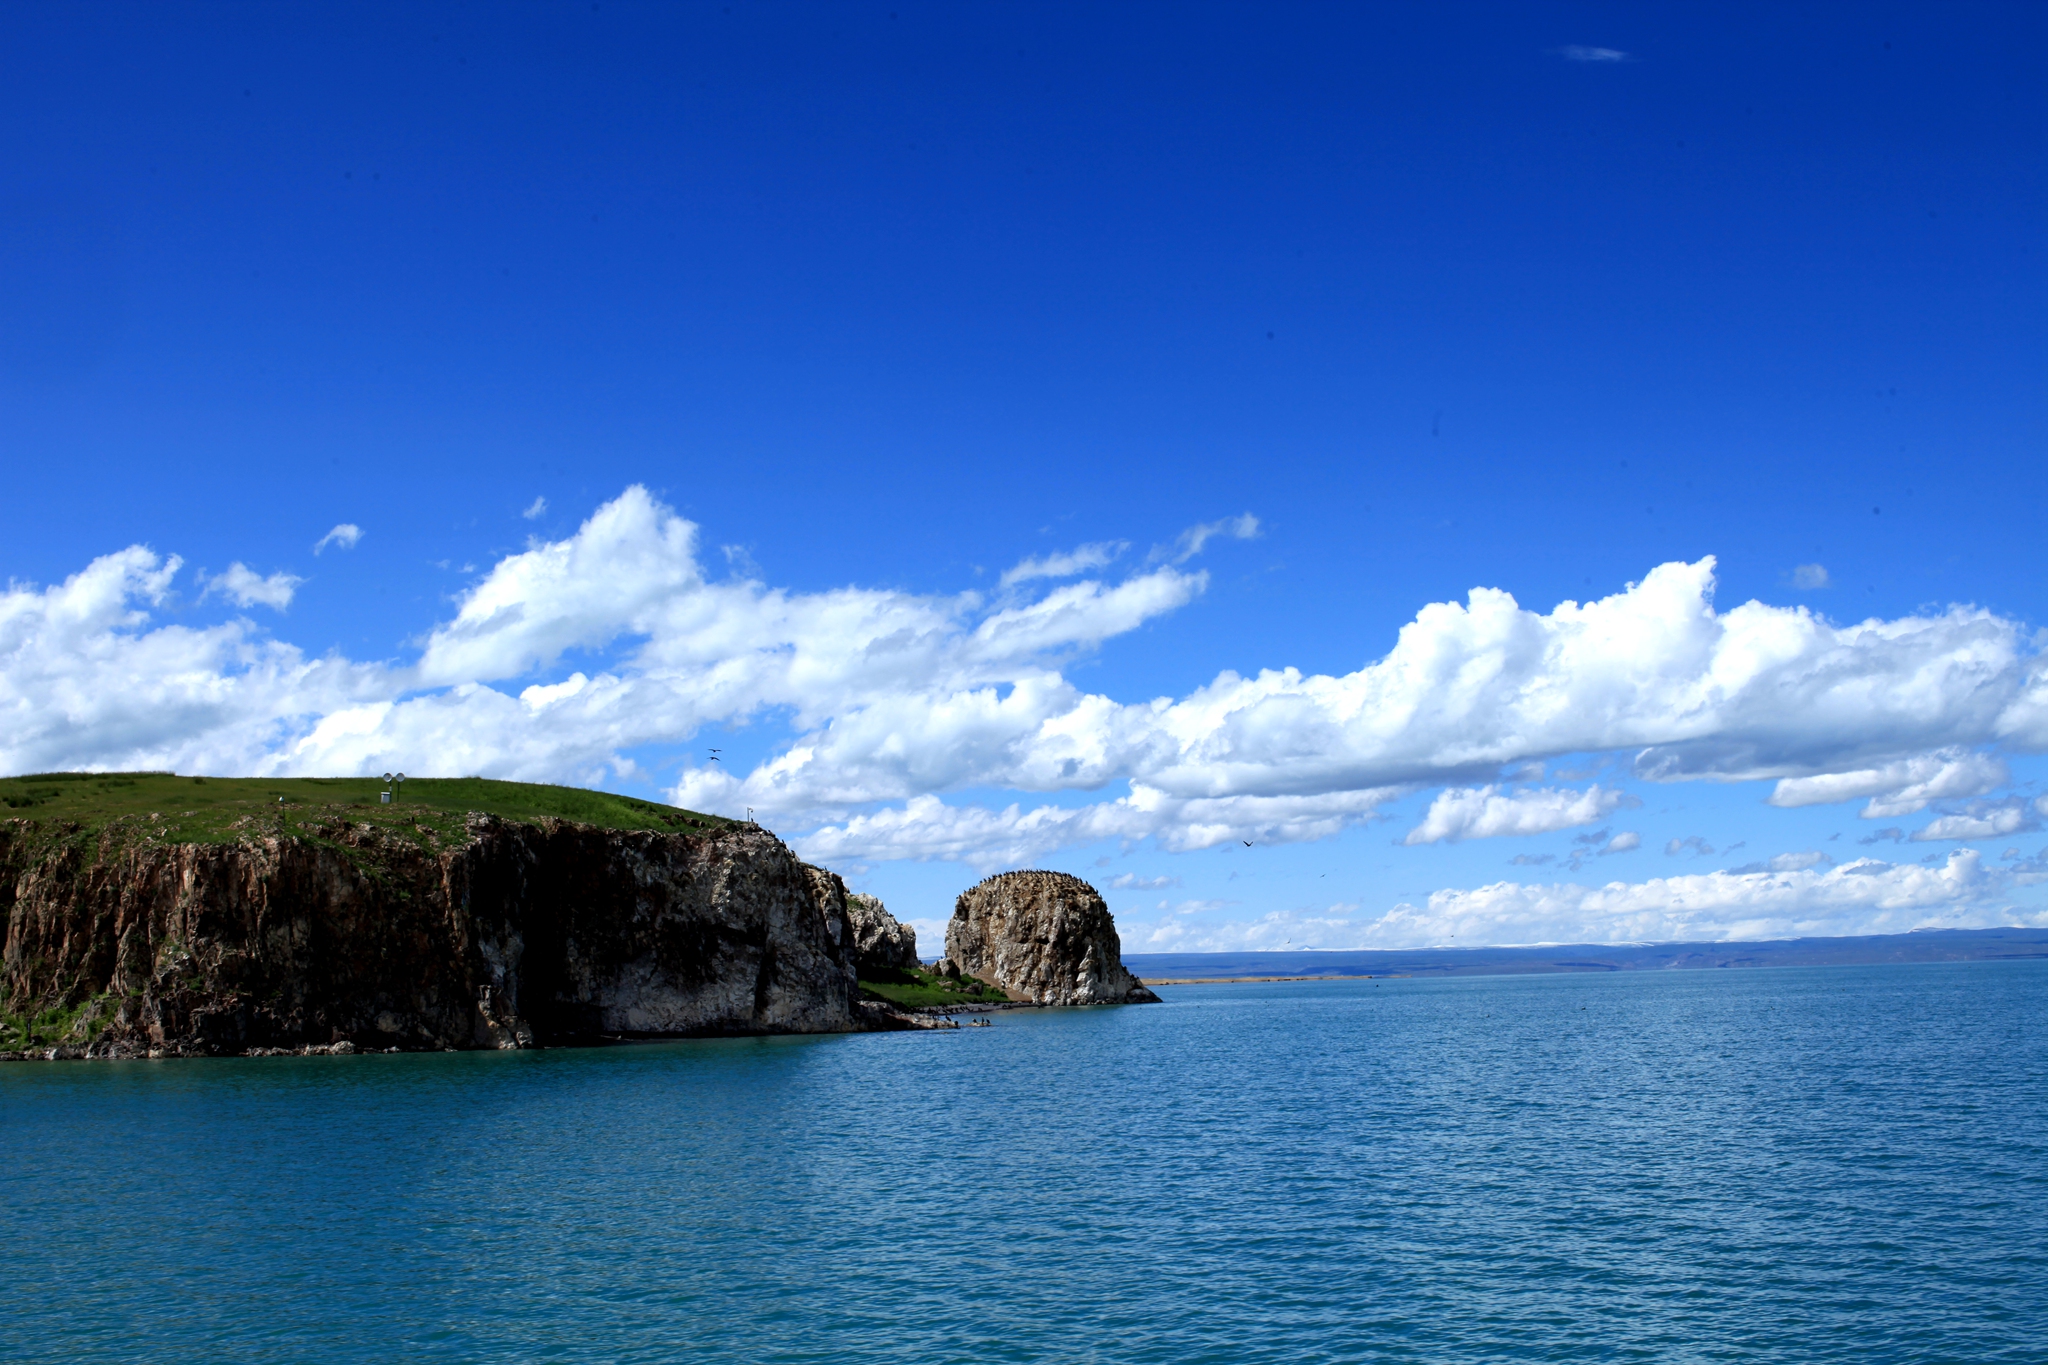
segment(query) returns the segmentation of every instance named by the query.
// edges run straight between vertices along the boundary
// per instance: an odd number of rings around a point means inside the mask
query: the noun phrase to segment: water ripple
[[[596,1051],[0,1067],[0,1227],[8,1250],[0,1354],[12,1359],[567,1361],[2034,1361],[2048,1338],[2048,1090],[2042,1030],[2048,964],[2014,963],[1169,988],[1165,1006],[1002,1015],[995,1028],[946,1034],[698,1042]]]

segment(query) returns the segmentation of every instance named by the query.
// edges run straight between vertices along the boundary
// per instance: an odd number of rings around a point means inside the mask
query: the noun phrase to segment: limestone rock
[[[1084,880],[1058,872],[1018,871],[991,877],[959,896],[946,936],[946,966],[997,985],[1013,998],[1050,1006],[1158,1002],[1158,997],[1123,968],[1114,921],[1098,892]]]
[[[877,968],[907,969],[919,966],[914,929],[897,921],[877,898],[861,894],[850,894],[846,897],[848,917],[852,927],[857,965],[864,972]]]
[[[840,878],[805,863],[758,825],[731,824],[703,833],[624,832],[550,819],[528,824],[474,814],[461,844],[445,848],[338,820],[303,837],[246,836],[229,844],[167,844],[104,833],[98,853],[39,837],[33,820],[0,821],[0,910],[6,930],[0,1013],[15,1019],[57,1010],[72,1020],[61,1042],[93,1056],[225,1055],[264,1049],[514,1048],[632,1037],[834,1032],[898,1026],[859,1008],[853,931]]]

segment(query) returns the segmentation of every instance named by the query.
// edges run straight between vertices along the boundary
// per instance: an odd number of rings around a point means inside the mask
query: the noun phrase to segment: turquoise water
[[[1318,1361],[2039,1361],[2048,1357],[2048,964],[2013,963],[1168,988],[1165,1006],[1017,1014],[959,1033],[695,1042],[587,1051],[0,1066],[0,1356],[11,1360],[298,1361]]]

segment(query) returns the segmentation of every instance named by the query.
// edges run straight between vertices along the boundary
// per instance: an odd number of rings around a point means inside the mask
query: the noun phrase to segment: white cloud
[[[1674,838],[1668,842],[1664,850],[1667,856],[1675,856],[1683,852],[1690,851],[1695,856],[1711,856],[1715,849],[1701,836],[1689,836],[1684,838]]]
[[[1941,816],[1910,835],[1911,841],[1964,841],[1997,837],[2035,828],[2037,823],[2028,807],[2015,800],[2004,804],[1975,803],[1967,812]],[[2035,809],[2040,811],[2045,802],[2036,802]]]
[[[1605,63],[1618,63],[1632,60],[1627,52],[1605,47],[1577,45],[1568,45],[1559,49],[1559,53],[1568,60],[1580,62]]]
[[[547,512],[548,504],[545,496],[536,496],[535,500],[520,514],[524,519],[533,520],[538,518]]]
[[[206,584],[206,593],[219,593],[243,608],[260,603],[281,611],[289,605],[297,588],[305,580],[283,571],[263,577],[239,562],[234,562],[227,571],[208,580]]]
[[[1844,770],[1849,754],[1919,752],[1950,742],[2009,737],[2039,748],[2048,738],[2048,684],[2013,623],[1973,609],[1837,628],[1806,610],[1748,603],[1721,614],[1712,608],[1712,561],[1662,565],[1624,593],[1538,615],[1499,590],[1474,589],[1467,604],[1430,604],[1405,628],[1388,656],[1341,678],[1271,669],[1249,679],[1230,672],[1172,704],[1121,708],[1103,717],[1136,776],[1175,793],[1304,792],[1455,778],[1460,772],[1570,753],[1635,749],[1634,770],[1650,780],[1748,779]]]
[[[935,795],[917,796],[902,804],[821,828],[794,841],[803,855],[828,865],[840,859],[960,861],[980,871],[1027,865],[1061,847],[1115,839],[1129,845],[1150,837],[1167,851],[1182,852],[1239,842],[1256,844],[1302,842],[1325,838],[1374,814],[1379,806],[1401,794],[1395,789],[1381,789],[1308,797],[1177,798],[1136,785],[1130,795],[1112,801],[1072,807],[1012,805],[1002,810],[945,804]]]
[[[788,726],[788,741],[747,772],[685,770],[673,794],[684,803],[732,812],[750,805],[804,836],[815,857],[956,858],[987,867],[1080,841],[1153,839],[1167,849],[1328,837],[1423,784],[1467,788],[1505,770],[1568,755],[1632,754],[1635,775],[1649,780],[1791,778],[1874,772],[1932,753],[2048,748],[2048,682],[2037,647],[2016,622],[1973,608],[1838,626],[1802,608],[1713,606],[1713,561],[1662,565],[1619,594],[1536,613],[1495,588],[1421,609],[1386,655],[1344,675],[1227,672],[1180,696],[1123,701],[1079,688],[1065,674],[1068,660],[1195,600],[1207,576],[1162,562],[1113,582],[1086,578],[1033,595],[1018,587],[1000,600],[855,588],[797,594],[749,580],[710,581],[698,557],[697,529],[636,485],[595,511],[573,534],[500,559],[459,602],[410,667],[307,659],[245,623],[198,631],[148,620],[176,566],[139,547],[102,559],[59,588],[8,587],[0,606],[0,763],[16,771],[114,763],[249,772],[459,771],[533,780],[585,781],[617,770],[635,746],[687,742],[704,724]],[[1546,817],[1510,795],[1507,816],[1442,817],[1445,835]],[[1191,530],[1182,547],[1258,529],[1248,516]],[[946,805],[940,796],[967,790],[1010,791],[991,805]]]
[[[1931,925],[1961,927],[2048,922],[2048,913],[2013,910],[2000,899],[2013,878],[1987,874],[1975,850],[1954,852],[1943,865],[1894,865],[1867,859],[1831,868],[1709,873],[1603,885],[1499,883],[1471,890],[1438,890],[1421,905],[1403,903],[1375,917],[1347,905],[1314,912],[1278,912],[1237,924],[1194,925],[1172,917],[1152,923],[1118,922],[1126,952],[1270,949],[1290,940],[1330,949],[1408,948],[1435,945],[1714,942],[1898,932]]]
[[[1768,802],[1777,807],[1797,807],[1871,797],[1861,818],[1894,818],[1920,811],[1933,800],[1979,796],[2009,781],[2009,770],[2003,761],[1987,754],[1952,747],[1866,769],[1779,780]]]
[[[1159,889],[1180,884],[1180,878],[1168,876],[1159,876],[1148,878],[1133,874],[1120,874],[1110,879],[1109,884],[1113,890],[1144,890]]]
[[[1616,854],[1638,849],[1641,845],[1641,835],[1635,832],[1625,831],[1617,834],[1598,851],[1602,855]]]
[[[1490,837],[1539,834],[1596,823],[1626,802],[1625,793],[1595,786],[1582,792],[1560,789],[1547,789],[1509,793],[1493,785],[1475,789],[1447,789],[1435,798],[1421,822],[1402,841],[1409,846]]]
[[[1817,563],[1797,565],[1791,575],[1792,585],[1799,590],[1808,591],[1826,589],[1833,585],[1825,567]]]
[[[1835,860],[1817,850],[1775,855],[1771,858],[1727,870],[1729,875],[1742,875],[1762,872],[1777,873],[1803,871],[1818,866],[1830,864]]]
[[[275,757],[302,717],[336,713],[391,686],[383,669],[330,658],[309,662],[290,645],[265,640],[246,619],[202,629],[153,625],[148,609],[165,603],[182,562],[138,546],[99,558],[63,583],[46,589],[12,583],[0,600],[0,772],[102,768],[178,768],[225,772],[261,772]]]
[[[347,522],[336,525],[313,546],[313,553],[317,556],[331,544],[343,549],[352,549],[362,539],[363,531],[359,526]]]
[[[637,486],[599,509],[569,540],[545,543],[502,560],[462,598],[455,619],[431,634],[421,660],[422,677],[431,683],[497,680],[549,664],[570,648],[600,648],[623,634],[648,635],[671,604],[704,586],[695,555],[695,527],[661,508],[645,490]]]
[[[1088,543],[1071,551],[1027,558],[1002,574],[999,584],[1006,588],[1028,580],[1066,578],[1108,566],[1128,548],[1128,541]]]
[[[1154,551],[1154,559],[1170,558],[1173,563],[1180,564],[1200,553],[1209,541],[1219,536],[1240,539],[1254,539],[1260,534],[1261,524],[1256,516],[1248,513],[1236,517],[1196,525],[1183,532],[1171,551],[1161,550]]]

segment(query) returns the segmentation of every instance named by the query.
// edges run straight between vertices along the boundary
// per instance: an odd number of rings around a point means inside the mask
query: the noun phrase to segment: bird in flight
[[[710,757],[709,761],[716,762],[722,761],[718,756],[722,751],[714,748],[709,750]]]
[[[1247,848],[1253,846],[1252,841],[1242,841]]]

